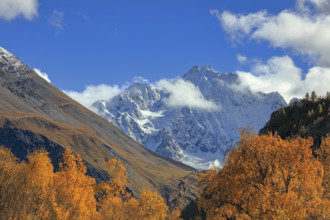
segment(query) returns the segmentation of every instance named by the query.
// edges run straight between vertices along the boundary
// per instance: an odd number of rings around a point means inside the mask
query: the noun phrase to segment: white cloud
[[[180,107],[189,107],[197,109],[205,110],[210,111],[215,111],[220,110],[220,106],[217,105],[211,101],[205,99],[200,91],[196,86],[189,82],[182,79],[179,79],[172,81],[164,79],[155,83],[158,87],[168,93],[170,95],[166,98],[163,98],[163,101],[167,106],[175,108]]]
[[[116,85],[112,86],[101,84],[102,85],[94,86],[87,86],[84,91],[80,92],[72,91],[64,91],[67,95],[81,104],[88,108],[90,108],[92,104],[96,101],[101,100],[109,100],[113,97],[119,94],[122,90],[119,86]]]
[[[264,41],[269,43],[272,47],[285,49],[287,51],[292,51],[296,55],[308,56],[311,64],[317,65],[311,67],[305,72],[294,64],[290,56],[272,57],[266,62],[254,61],[254,65],[250,71],[237,71],[242,83],[241,85],[248,86],[253,90],[265,92],[272,92],[277,91],[282,94],[287,102],[294,97],[302,97],[308,92],[315,90],[318,94],[323,95],[329,90],[330,80],[330,13],[330,0],[296,0],[296,8],[284,10],[275,15],[271,14],[264,10],[255,13],[245,14],[236,14],[226,11],[220,13],[216,10],[211,10],[210,13],[216,16],[225,32],[230,36],[232,40],[242,40],[246,38],[258,41]],[[238,62],[246,60],[239,53],[237,57]]]
[[[254,66],[250,72],[237,71],[237,73],[241,81],[241,86],[249,86],[252,90],[265,92],[267,93],[277,91],[283,96],[287,103],[294,97],[298,97],[302,98],[307,92],[316,91],[317,94],[321,95],[325,95],[329,88],[330,82],[330,68],[324,67],[313,67],[308,70],[304,79],[302,70],[296,66],[291,58],[287,56],[281,57],[272,57],[265,63],[259,63]]]
[[[215,14],[219,20],[223,28],[230,36],[234,40],[241,39],[246,36],[256,40],[261,40],[269,42],[273,47],[277,47],[285,49],[292,49],[300,54],[310,56],[312,59],[317,60],[319,65],[330,67],[330,14],[316,13],[309,12],[314,9],[312,8],[320,9],[330,5],[329,1],[319,0],[298,0],[297,3],[299,7],[295,10],[284,10],[276,15],[271,15],[265,11],[261,11],[245,15],[232,13],[227,11],[220,13],[215,10],[211,11],[211,14]],[[310,10],[301,10],[307,8]]]
[[[210,12],[211,15],[215,15],[221,23],[222,26],[225,31],[230,34],[231,38],[234,40],[238,40],[240,39],[251,32],[255,27],[260,25],[267,20],[267,11],[260,11],[256,13],[252,13],[247,15],[238,14],[238,15],[232,13],[228,11],[224,11],[224,12],[220,14],[218,10],[211,9]]]
[[[180,107],[190,107],[196,109],[211,111],[215,111],[220,110],[220,106],[218,106],[211,101],[205,99],[198,88],[190,82],[181,79],[173,80],[163,79],[153,84],[169,95],[162,100],[167,106],[175,108]],[[86,107],[91,109],[91,105],[96,101],[103,100],[108,101],[115,96],[119,94],[127,88],[133,83],[139,82],[142,83],[148,83],[148,80],[138,76],[133,78],[132,82],[128,82],[120,87],[116,85],[112,86],[103,84],[96,86],[91,85],[86,87],[84,91],[80,92],[72,91],[63,91],[70,97]]]
[[[53,12],[51,16],[48,21],[50,25],[54,27],[59,31],[64,30],[63,22],[64,20],[64,12],[58,11],[57,10],[53,10]]]
[[[318,12],[325,13],[330,11],[330,1],[328,0],[298,0],[296,1],[297,7],[298,9],[304,12],[311,12],[311,6],[315,8],[317,11]]]
[[[139,76],[137,76],[133,78],[133,82],[142,83],[149,83],[149,80],[144,78],[145,77]],[[130,82],[129,84],[131,84]]]
[[[265,40],[270,42],[273,47],[290,48],[302,54],[310,55],[312,58],[319,57],[319,64],[330,67],[330,16],[324,16],[312,18],[295,14],[293,13],[284,11],[277,15],[261,26],[252,34],[252,37],[256,39]]]
[[[11,20],[19,16],[23,16],[26,19],[31,20],[36,16],[38,15],[38,0],[0,0],[0,18],[3,19],[7,20]]]
[[[52,82],[50,80],[47,73],[43,72],[41,72],[41,70],[37,68],[32,69],[40,76],[44,79],[50,83]]]
[[[241,64],[245,64],[247,61],[247,57],[243,55],[239,54],[236,55],[237,61]]]
[[[140,76],[135,76],[132,81],[124,83],[121,87],[117,85],[108,85],[104,84],[96,85],[97,86],[93,85],[86,86],[85,90],[81,92],[73,91],[64,91],[67,95],[78,102],[86,107],[91,109],[91,105],[96,101],[103,100],[108,101],[115,96],[119,94],[125,89],[129,87],[133,83],[137,82],[142,83],[148,83],[148,80]]]

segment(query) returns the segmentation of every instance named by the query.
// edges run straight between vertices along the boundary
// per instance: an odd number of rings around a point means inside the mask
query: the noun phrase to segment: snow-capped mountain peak
[[[0,47],[0,67],[12,74],[16,74],[17,78],[18,77],[23,74],[23,75],[29,70],[27,66],[21,62],[18,58],[6,50],[4,48]]]
[[[191,74],[196,72],[200,72],[199,66],[197,65],[193,66],[185,75],[187,74]]]
[[[171,87],[170,91],[159,84],[141,83],[135,83],[110,100],[100,101],[95,102],[92,107],[98,113],[116,125],[128,135],[150,149],[164,156],[181,161],[198,169],[204,169],[214,166],[219,166],[225,154],[235,143],[239,137],[239,128],[249,126],[257,130],[263,127],[272,112],[286,104],[281,96],[277,93],[266,94],[253,92],[247,88],[237,88],[240,82],[236,73],[221,73],[214,70],[209,65],[205,65],[200,70],[198,66],[192,67],[181,79],[171,82],[166,82],[166,87]],[[216,110],[202,107],[192,100],[187,102],[179,97],[195,91],[195,102],[202,102],[212,107],[216,106]],[[187,104],[178,103],[175,108],[168,103],[172,93],[179,93],[173,98],[179,98],[175,101],[181,100]],[[181,84],[185,82],[191,82],[187,85],[176,87],[179,80]]]
[[[211,65],[205,65],[201,68],[200,72],[203,73],[209,72],[216,73],[217,73],[212,67]]]
[[[204,65],[200,70],[198,66],[194,66],[182,77],[184,80],[188,80],[192,82],[196,85],[201,80],[207,80],[219,77],[220,73],[214,70],[213,69],[210,65]]]

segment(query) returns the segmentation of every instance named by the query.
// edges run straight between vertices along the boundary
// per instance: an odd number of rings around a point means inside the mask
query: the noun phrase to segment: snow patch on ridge
[[[153,112],[146,110],[140,110],[140,111],[144,117],[152,119],[156,119],[157,118],[162,117],[164,116],[163,112],[164,114],[165,110],[162,110],[157,112]]]
[[[18,73],[24,73],[29,68],[24,64],[15,56],[6,50],[4,48],[0,47],[0,67],[2,68],[8,72],[17,76],[15,77],[19,77],[22,76]]]
[[[250,126],[257,131],[264,126],[273,111],[287,104],[278,93],[269,93],[253,92],[247,87],[238,87],[241,83],[236,73],[220,73],[207,66],[201,68],[194,66],[182,78],[174,80],[162,80],[154,84],[143,82],[134,83],[109,100],[95,102],[92,107],[96,112],[117,126],[125,133],[151,150],[161,155],[180,161],[197,169],[206,169],[214,167],[221,168],[224,156],[234,145],[239,138],[239,128]]]

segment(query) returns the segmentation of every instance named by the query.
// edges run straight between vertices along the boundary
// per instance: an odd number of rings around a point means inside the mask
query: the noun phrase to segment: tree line
[[[200,177],[197,183],[201,191],[201,196],[181,213],[182,219],[330,219],[330,135],[323,138],[319,149],[312,151],[313,140],[309,138],[293,137],[284,140],[277,134],[258,135],[246,128],[241,134],[240,140],[227,156],[225,165],[220,171],[215,169],[200,173]],[[63,154],[62,161],[59,165],[59,171],[55,172],[47,152],[42,150],[33,153],[28,156],[28,161],[19,161],[8,149],[0,147],[0,211],[2,219],[131,219],[180,219],[180,210],[169,211],[162,197],[155,192],[143,189],[138,200],[133,198],[126,188],[127,173],[125,165],[116,159],[108,160],[106,164],[111,178],[106,182],[96,183],[94,179],[86,175],[87,170],[80,156],[67,149]],[[192,214],[187,216],[187,209]]]

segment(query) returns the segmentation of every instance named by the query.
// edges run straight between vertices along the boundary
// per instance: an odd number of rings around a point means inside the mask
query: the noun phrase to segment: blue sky
[[[330,41],[330,33],[329,0],[282,0],[278,1],[244,0],[136,0],[123,0],[119,1],[105,0],[92,1],[86,0],[0,0],[0,45],[15,55],[32,68],[37,68],[48,74],[52,84],[61,89],[81,92],[89,85],[125,85],[139,75],[152,82],[165,78],[172,78],[183,75],[194,65],[210,64],[215,70],[222,72],[238,72],[247,85],[262,91],[268,92],[277,88],[288,99],[294,96],[300,96],[312,88],[319,88],[320,94],[326,91],[330,82],[330,63],[326,56],[330,54],[326,50]],[[318,28],[323,31],[321,39],[315,38]],[[320,86],[317,82],[321,76],[326,78]],[[305,80],[306,76],[313,71],[310,81]],[[9,2],[13,6],[7,10],[4,5]],[[274,89],[271,84],[275,81],[279,83]],[[310,39],[314,39],[317,43],[309,44]],[[292,28],[282,29],[287,24]],[[290,88],[284,88],[288,83],[289,78]],[[265,24],[273,29],[265,29]],[[282,75],[279,71],[286,72]],[[306,25],[300,24],[306,21]],[[320,46],[323,42],[325,47]]]

